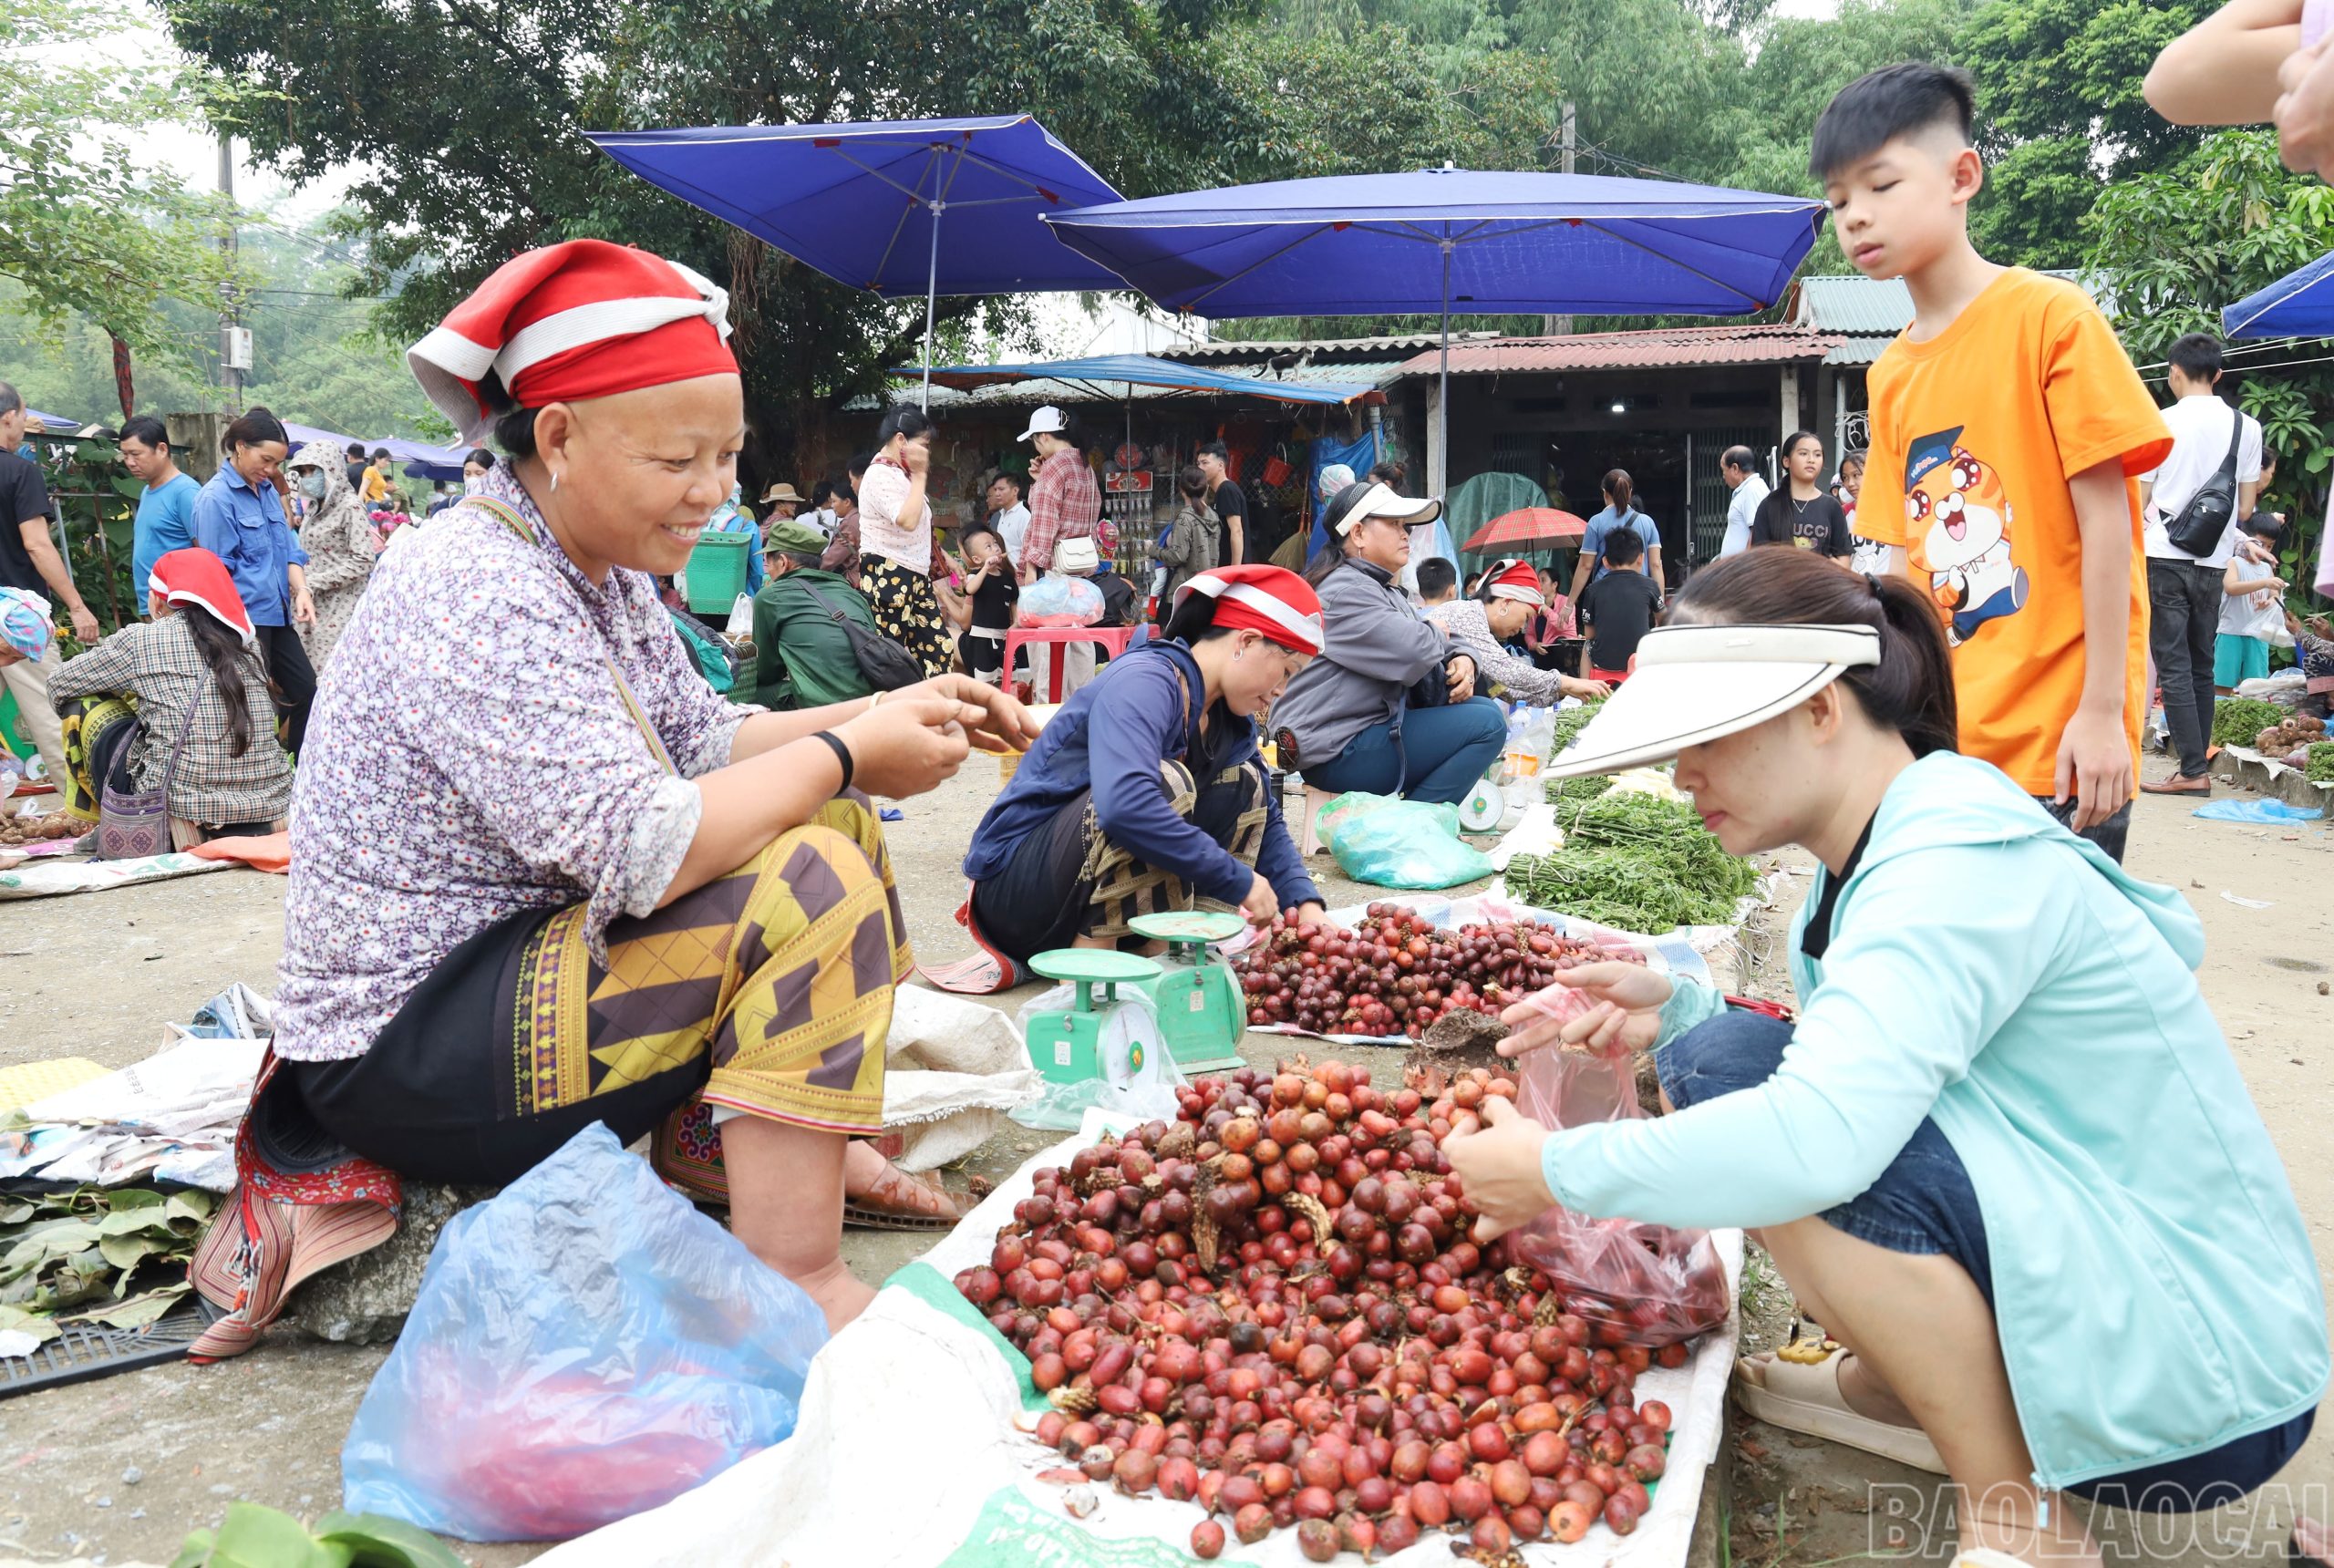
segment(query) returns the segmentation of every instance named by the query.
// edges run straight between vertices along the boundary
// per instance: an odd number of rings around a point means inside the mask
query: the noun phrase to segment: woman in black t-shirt
[[[1786,483],[1764,498],[1754,515],[1750,543],[1790,545],[1844,560],[1854,552],[1854,542],[1845,512],[1837,500],[1820,484],[1825,453],[1820,437],[1804,430],[1792,434],[1782,449]]]

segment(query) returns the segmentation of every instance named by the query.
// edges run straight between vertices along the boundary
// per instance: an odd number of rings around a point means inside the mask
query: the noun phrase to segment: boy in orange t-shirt
[[[1966,73],[1912,63],[1874,71],[1840,91],[1812,131],[1811,170],[1824,183],[1842,250],[1867,277],[1903,277],[1915,302],[1915,319],[1873,366],[1867,379],[1872,438],[1856,520],[1860,535],[1902,551],[1902,568],[1936,603],[1953,646],[1961,750],[1996,765],[2063,821],[2122,861],[2145,705],[2146,591],[2137,475],[2153,470],[2173,444],[2165,423],[2096,304],[2073,284],[1986,261],[1967,238],[1967,204],[1983,185],[1983,164],[1969,141],[1975,102]]]

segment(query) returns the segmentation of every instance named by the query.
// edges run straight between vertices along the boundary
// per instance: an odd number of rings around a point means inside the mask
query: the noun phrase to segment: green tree
[[[2122,181],[2102,194],[2085,223],[2091,243],[2087,263],[2102,276],[2119,334],[2143,373],[2157,377],[2170,344],[2187,332],[2220,333],[2220,310],[2334,248],[2334,187],[2282,168],[2274,133],[2248,130],[2218,132],[2173,167]],[[2242,407],[2261,420],[2267,449],[2282,458],[2275,490],[2289,521],[2283,552],[2288,581],[2307,581],[2314,565],[2334,459],[2328,424],[2334,416],[2334,377],[2324,363],[2326,340],[2234,346],[2231,363]]]
[[[380,312],[389,333],[415,336],[515,251],[586,234],[634,242],[683,261],[728,285],[762,458],[820,457],[827,412],[914,353],[923,313],[838,285],[642,182],[589,146],[580,130],[686,124],[795,122],[1029,110],[1131,195],[1352,167],[1515,156],[1500,139],[1527,121],[1512,105],[1446,90],[1391,33],[1351,49],[1304,48],[1205,0],[945,0],[919,6],[847,0],[658,0],[616,7],[572,0],[420,0],[394,13],[335,0],[290,30],[274,0],[186,0],[170,13],[175,37],[224,81],[270,81],[279,92],[244,97],[229,117],[257,159],[305,183],[345,163],[363,167],[343,232],[363,238],[359,289],[395,296]],[[1017,316],[1011,302],[942,301],[947,320],[1009,331]],[[1503,86],[1529,74],[1519,61],[1497,77]]]
[[[121,64],[131,45],[119,15],[89,0],[60,0],[56,4],[11,9],[7,42],[0,50],[0,275],[20,284],[25,307],[54,325],[77,314],[100,325],[140,354],[188,364],[188,346],[165,325],[158,308],[168,298],[217,302],[241,284],[239,270],[215,245],[230,208],[217,197],[185,191],[169,175],[142,169],[126,146],[125,134],[165,124],[198,124],[203,108],[227,103],[224,86],[197,87],[173,70]]]

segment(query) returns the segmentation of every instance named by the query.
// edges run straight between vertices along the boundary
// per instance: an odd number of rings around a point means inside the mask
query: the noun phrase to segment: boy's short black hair
[[[2169,363],[2192,381],[2210,384],[2217,379],[2224,367],[2223,344],[2210,334],[2192,333],[2182,336],[2172,345],[2167,356]]]
[[[1446,558],[1436,556],[1421,562],[1417,568],[1417,580],[1421,597],[1436,596],[1455,587],[1458,576],[1456,566]]]
[[[1824,181],[1871,157],[1887,142],[1939,126],[1952,126],[1967,144],[1974,126],[1974,87],[1969,74],[1960,68],[1921,62],[1906,62],[1870,72],[1837,92],[1819,117],[1811,137],[1810,173]]]
[[[1645,542],[1633,528],[1615,528],[1607,536],[1601,555],[1608,569],[1632,565],[1645,555]]]

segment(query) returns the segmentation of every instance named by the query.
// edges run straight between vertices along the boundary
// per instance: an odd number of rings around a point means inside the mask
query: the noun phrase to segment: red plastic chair
[[[1013,628],[1007,633],[1002,657],[1007,678],[1011,679],[1018,650],[1027,645],[1037,644],[1062,646],[1089,642],[1100,645],[1113,658],[1123,655],[1135,628],[1095,626]],[[1063,700],[1064,659],[1051,660],[1048,702],[1058,705]]]

